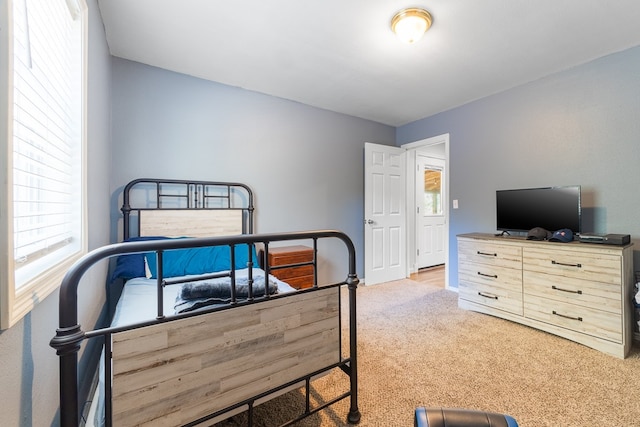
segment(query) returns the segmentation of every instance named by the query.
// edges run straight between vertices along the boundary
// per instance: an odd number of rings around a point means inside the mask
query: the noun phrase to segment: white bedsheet
[[[130,280],[125,285],[120,300],[118,301],[111,326],[121,326],[147,320],[155,319],[157,315],[157,306],[156,299],[157,289],[157,279],[135,278]],[[176,296],[180,289],[180,285],[173,285],[171,286],[165,286],[163,290],[163,309],[164,315],[173,315]],[[270,274],[270,279],[278,284],[278,294],[295,291],[296,289],[284,282]],[[239,279],[248,277],[248,269],[236,270],[236,277]],[[264,275],[264,271],[255,267],[253,270],[253,276]],[[188,278],[198,276],[184,276]]]

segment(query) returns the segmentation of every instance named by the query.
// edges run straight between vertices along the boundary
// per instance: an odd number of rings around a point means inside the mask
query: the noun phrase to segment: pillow
[[[171,250],[166,250],[163,254],[163,278],[173,277],[188,275],[195,275],[230,270],[230,254],[229,245],[221,246],[191,248]],[[235,268],[240,269],[247,268],[247,263],[249,259],[249,244],[239,244],[235,246]],[[154,252],[146,255],[146,261],[149,272],[148,278],[157,278],[157,260]],[[251,256],[253,260],[254,266],[258,266],[257,256],[254,245],[251,251]]]
[[[251,249],[251,255],[248,254],[250,245],[246,244],[237,244],[234,249],[235,257],[235,269],[242,269],[247,268],[247,264],[251,256],[254,269],[259,267],[257,255],[255,249],[255,244]],[[224,250],[220,253],[215,266],[217,271],[229,270],[231,263],[229,246],[219,247]]]
[[[121,255],[117,257],[116,264],[111,276],[111,281],[121,278],[126,280],[137,277],[145,277],[145,253],[136,253],[134,254]],[[144,236],[142,237],[135,237],[127,239],[123,242],[141,241],[167,239],[169,237],[159,236]]]
[[[200,247],[198,248],[192,248],[165,250],[163,254],[163,277],[166,278],[170,277],[183,276],[187,274],[199,274],[212,271],[219,247]],[[156,252],[146,254],[146,260],[149,272],[148,278],[157,278],[157,261]]]

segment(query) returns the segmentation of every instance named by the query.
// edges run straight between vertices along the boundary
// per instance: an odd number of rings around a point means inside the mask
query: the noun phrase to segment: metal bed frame
[[[233,309],[237,307],[256,306],[275,300],[302,294],[313,296],[312,292],[335,288],[340,299],[339,288],[345,284],[348,289],[349,325],[349,347],[347,357],[342,352],[342,314],[337,310],[339,326],[338,362],[287,381],[257,395],[245,398],[229,406],[181,424],[185,426],[194,426],[240,408],[246,408],[248,412],[248,426],[253,425],[253,409],[257,402],[268,396],[278,394],[304,382],[306,406],[302,414],[282,425],[288,426],[341,400],[350,398],[350,407],[347,417],[348,423],[357,424],[361,416],[358,408],[356,326],[356,291],[359,281],[356,270],[354,245],[348,235],[335,230],[323,230],[262,234],[253,234],[253,194],[245,184],[220,182],[140,179],[130,182],[124,189],[122,210],[124,219],[123,232],[125,238],[130,238],[132,217],[145,210],[163,209],[198,210],[220,210],[239,209],[243,213],[242,235],[140,241],[112,244],[92,250],[72,266],[62,281],[59,297],[59,327],[50,344],[58,353],[60,370],[60,422],[63,427],[78,426],[82,411],[78,394],[78,353],[84,341],[94,338],[103,339],[105,354],[111,355],[111,337],[120,332],[154,326]],[[162,287],[168,283],[162,276],[162,267],[158,272],[158,310],[156,318],[126,326],[84,330],[78,322],[78,304],[77,291],[84,274],[94,265],[119,255],[155,252],[160,267],[165,250],[218,246],[231,247],[232,269],[229,274],[234,281],[233,246],[246,243],[252,249],[257,243],[263,246],[265,275],[269,274],[268,256],[270,243],[305,240],[313,243],[314,256],[312,261],[303,265],[313,265],[314,286],[297,292],[238,301],[234,298],[229,306],[218,306],[184,314],[168,315],[162,312]],[[348,253],[348,275],[344,281],[318,286],[317,273],[318,240],[337,239],[345,245]],[[313,408],[310,402],[310,390],[313,377],[337,368],[349,377],[349,390],[329,401]],[[131,192],[140,185],[152,189],[141,207],[132,206]],[[105,423],[111,427],[111,381],[105,381]],[[239,189],[244,192],[244,204],[236,208],[232,200]],[[105,378],[111,378],[111,358],[105,357]],[[226,188],[224,194],[207,194],[210,186]],[[176,186],[178,193],[162,192],[165,185]],[[247,266],[250,272],[253,264],[249,261]]]

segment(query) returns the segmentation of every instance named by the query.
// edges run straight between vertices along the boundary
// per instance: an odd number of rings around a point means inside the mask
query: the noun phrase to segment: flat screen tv
[[[501,231],[517,231],[521,232],[528,231],[536,227],[541,227],[552,232],[566,228],[572,230],[574,234],[581,233],[581,188],[577,186],[568,186],[505,190],[496,190],[497,229]]]

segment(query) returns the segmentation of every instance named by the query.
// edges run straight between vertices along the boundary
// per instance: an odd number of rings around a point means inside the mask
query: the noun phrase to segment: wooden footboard
[[[263,302],[113,334],[113,424],[119,426],[173,426],[186,424],[286,384],[305,375],[334,365],[340,361],[339,286],[278,298]]]

